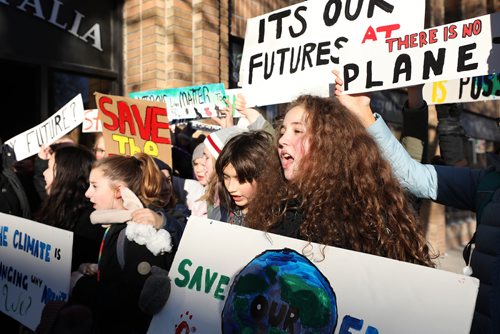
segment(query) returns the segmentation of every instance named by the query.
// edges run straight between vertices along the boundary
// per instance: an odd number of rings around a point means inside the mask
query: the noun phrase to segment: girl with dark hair
[[[326,245],[334,246],[428,266],[433,266],[423,232],[398,182],[393,176],[390,166],[383,158],[375,142],[357,118],[353,115],[337,100],[304,95],[300,97],[290,105],[279,131],[277,153],[269,155],[257,186],[255,197],[259,201],[251,201],[246,218],[249,227]]]
[[[269,133],[262,131],[253,131],[243,133],[229,140],[221,152],[216,162],[215,167],[217,178],[217,189],[219,196],[222,215],[222,221],[226,221],[232,224],[244,225],[244,218],[248,210],[249,203],[253,200],[255,189],[265,165],[265,158],[275,151],[272,137]]]
[[[91,168],[95,158],[91,151],[82,146],[71,144],[71,146],[54,146],[54,153],[50,155],[47,168],[43,173],[46,185],[47,197],[37,215],[37,221],[59,228],[74,232],[72,259],[72,272],[78,270],[81,264],[92,263],[97,263],[99,245],[104,232],[102,227],[91,224],[89,217],[93,209],[91,204],[84,195],[89,185],[88,180]]]

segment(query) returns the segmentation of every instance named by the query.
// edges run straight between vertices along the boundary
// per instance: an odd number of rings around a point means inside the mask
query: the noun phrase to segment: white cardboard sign
[[[423,95],[428,104],[431,105],[447,103],[460,103],[486,101],[500,99],[500,73],[499,73],[475,77],[470,77],[452,80],[446,80],[425,84],[423,88]]]
[[[479,283],[477,279],[440,270],[333,247],[326,247],[251,229],[191,216],[169,274],[172,283],[170,297],[165,307],[153,318],[148,333],[258,333],[260,328],[278,332],[302,333],[469,333]]]
[[[344,81],[344,92],[350,94],[410,86],[430,82],[463,78],[498,73],[500,69],[500,12],[411,33],[403,36],[382,40],[357,48],[346,48],[342,54],[343,64],[342,76]]]
[[[0,213],[0,311],[15,319],[32,330],[39,324],[43,308],[48,301],[55,300],[67,300],[69,291],[72,254],[73,233],[26,219]]]
[[[98,109],[88,109],[84,111],[84,117],[82,125],[82,133],[101,132],[102,132],[102,123],[98,117]]]
[[[42,145],[49,145],[62,137],[81,124],[83,120],[84,110],[81,93],[71,100],[54,114],[42,123],[4,142],[13,148],[15,152],[17,161],[20,161],[38,153]]]
[[[358,1],[316,0],[299,3],[247,20],[247,26],[240,70],[240,81],[245,97],[260,106],[288,102],[305,93],[325,96],[329,95],[329,83],[334,82],[331,70],[335,67],[340,68],[340,53],[343,48],[356,48],[363,44],[368,47],[376,40],[397,36],[416,30],[423,29],[425,12],[425,0],[380,0]]]

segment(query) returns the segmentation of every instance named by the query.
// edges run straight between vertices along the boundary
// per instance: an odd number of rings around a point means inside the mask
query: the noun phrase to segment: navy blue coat
[[[500,188],[495,191],[491,201],[484,207],[480,220],[477,225],[475,247],[471,259],[472,275],[480,280],[480,284],[471,331],[474,334],[500,334],[500,210]],[[500,157],[492,156],[493,164],[487,170],[442,166],[435,166],[438,177],[438,191],[437,202],[457,208],[476,212],[476,203],[477,189],[482,179],[489,170],[495,169],[500,173]]]

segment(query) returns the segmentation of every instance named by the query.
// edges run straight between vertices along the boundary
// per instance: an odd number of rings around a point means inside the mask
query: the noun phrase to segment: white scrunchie
[[[146,245],[147,249],[152,252],[155,256],[164,252],[171,252],[172,248],[172,241],[169,232],[163,229],[157,230],[151,225],[135,223],[136,222],[131,221],[132,212],[144,207],[139,199],[131,190],[126,187],[121,187],[120,189],[122,198],[124,202],[124,207],[128,210],[97,210],[93,212],[90,217],[93,224],[101,224],[120,223],[127,222],[126,233],[128,240],[133,241],[140,245]]]
[[[139,224],[132,221],[129,221],[125,232],[128,240],[136,242],[137,244],[144,245],[155,255],[166,252],[170,252],[172,248],[171,241],[171,237],[167,230],[162,229],[156,230],[152,225]]]

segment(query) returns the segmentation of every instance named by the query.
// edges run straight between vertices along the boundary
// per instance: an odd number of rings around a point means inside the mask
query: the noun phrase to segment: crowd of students
[[[247,107],[243,96],[239,96],[235,105],[248,125],[236,127],[228,111],[220,122],[223,128],[207,135],[203,142],[191,150],[191,177],[176,172],[175,156],[173,168],[141,152],[132,156],[107,156],[101,136],[95,143],[94,153],[80,144],[62,142],[43,149],[37,164],[47,164],[43,173],[43,200],[33,215],[34,220],[74,232],[72,260],[72,290],[68,305],[86,308],[89,319],[88,333],[145,333],[152,317],[168,301],[168,273],[189,215],[195,215],[290,237],[432,267],[436,255],[426,242],[423,225],[419,222],[417,208],[409,195],[472,211],[478,211],[478,188],[485,177],[500,170],[499,161],[487,171],[468,168],[421,164],[427,141],[427,106],[421,97],[421,87],[411,87],[403,113],[407,119],[401,143],[394,137],[380,116],[372,112],[368,95],[342,95],[342,81],[336,76],[335,97],[327,98],[304,95],[289,104],[283,120],[273,127],[256,109]],[[494,297],[500,295],[499,263],[500,251],[500,224],[495,217],[500,208],[499,187],[489,190],[490,200],[481,202],[476,250],[467,264],[481,281],[472,333],[500,333],[500,307]],[[133,222],[159,233],[154,245],[135,241],[134,233],[141,234],[140,229],[134,230],[125,222]],[[41,323],[38,332],[53,333],[56,327]],[[152,289],[150,284],[158,284],[158,276],[165,290]],[[155,304],[151,306],[152,294],[156,294]],[[478,242],[486,238],[491,242]]]

